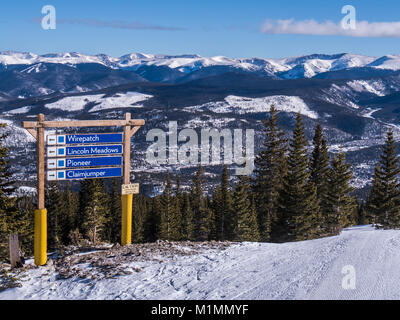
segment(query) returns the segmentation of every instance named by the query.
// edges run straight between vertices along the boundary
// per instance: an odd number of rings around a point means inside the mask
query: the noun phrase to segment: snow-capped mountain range
[[[285,79],[310,78],[322,73],[353,68],[370,68],[394,71],[400,70],[400,55],[388,55],[381,57],[373,57],[347,53],[330,55],[316,54],[298,57],[280,59],[246,58],[235,59],[222,56],[204,57],[197,55],[164,55],[136,53],[124,55],[118,58],[103,54],[93,55],[87,55],[74,52],[58,54],[49,54],[39,55],[32,53],[27,53],[9,51],[0,53],[0,64],[5,67],[13,65],[27,65],[32,66],[20,72],[41,72],[43,65],[47,63],[56,64],[63,64],[72,66],[80,64],[100,64],[113,69],[120,69],[137,70],[145,66],[166,67],[187,74],[194,72],[206,67],[219,66],[231,67],[240,70],[258,72],[264,72],[270,75]]]

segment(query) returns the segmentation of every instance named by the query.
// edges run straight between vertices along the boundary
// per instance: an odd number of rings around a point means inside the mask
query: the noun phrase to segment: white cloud
[[[326,21],[321,23],[313,19],[309,20],[296,21],[293,19],[288,19],[286,20],[266,20],[261,27],[261,32],[269,34],[287,34],[310,35],[334,35],[358,37],[400,37],[400,22],[377,22],[357,21],[356,25],[356,29],[343,29],[341,23],[335,23],[331,21]]]

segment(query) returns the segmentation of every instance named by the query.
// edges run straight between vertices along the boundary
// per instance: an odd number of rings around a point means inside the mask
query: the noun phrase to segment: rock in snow
[[[400,263],[400,230],[376,230],[370,226],[360,226],[346,229],[338,236],[302,242],[277,244],[267,243],[247,243],[224,245],[219,244],[161,243],[132,246],[128,248],[116,247],[108,250],[69,256],[69,269],[77,271],[69,277],[60,277],[56,260],[48,266],[40,268],[31,267],[14,275],[22,286],[0,291],[0,299],[192,299],[369,299],[400,299],[400,275],[397,268]],[[106,274],[109,269],[117,268],[119,272],[109,277],[95,277],[100,274]],[[85,272],[91,276],[79,277],[80,272]]]

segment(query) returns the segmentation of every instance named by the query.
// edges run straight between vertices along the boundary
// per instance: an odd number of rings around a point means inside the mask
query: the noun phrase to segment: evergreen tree
[[[172,186],[169,174],[167,180],[166,186],[161,197],[161,221],[160,234],[160,238],[164,240],[170,240],[171,232],[171,220],[174,215],[174,211],[176,210],[176,205],[175,205],[172,193]]]
[[[323,131],[322,127],[319,123],[315,130],[313,141],[313,151],[311,156],[310,167],[310,179],[314,184],[317,191],[317,195],[322,213],[325,218],[328,208],[327,199],[328,187],[328,183],[327,183],[330,170],[329,163],[329,157],[327,143],[326,139],[323,135]]]
[[[65,190],[61,195],[62,199],[61,200],[62,205],[59,211],[60,213],[58,217],[59,229],[59,236],[58,236],[61,241],[62,245],[68,245],[70,242],[70,235],[73,231],[76,218],[79,207],[79,199],[77,194],[70,189],[69,182],[66,182]]]
[[[208,206],[207,208],[207,202],[203,192],[204,176],[204,169],[200,166],[193,180],[191,190],[191,201],[192,207],[194,214],[194,237],[195,241],[206,241],[209,239],[211,231],[210,228],[210,222],[212,219],[212,212]]]
[[[178,175],[176,185],[175,196],[173,199],[174,205],[175,207],[173,211],[172,210],[172,215],[170,221],[170,240],[175,241],[179,241],[183,239],[184,238],[184,234],[182,217],[183,198],[182,200],[181,182],[179,177]]]
[[[48,242],[48,249],[53,250],[59,248],[62,242],[60,237],[61,233],[61,224],[60,219],[62,216],[62,212],[61,212],[65,205],[63,201],[63,196],[59,186],[58,182],[51,182],[46,185],[45,194],[45,204],[47,211],[47,220],[48,230],[47,234]]]
[[[234,237],[234,227],[232,201],[232,197],[231,192],[229,188],[229,179],[228,170],[226,165],[224,165],[223,171],[221,179],[221,185],[214,190],[212,206],[215,213],[216,227],[216,236],[218,241],[232,240]]]
[[[179,241],[183,239],[182,217],[182,214],[178,197],[173,198],[173,209],[170,213],[170,233],[169,240],[174,241]]]
[[[189,193],[185,192],[183,198],[183,208],[182,212],[183,232],[184,239],[191,241],[195,241],[194,218],[194,214],[192,209],[191,204]]]
[[[161,219],[161,211],[162,213],[161,204],[161,199],[160,195],[155,197],[150,200],[149,213],[147,216],[146,227],[146,237],[147,241],[155,241],[160,238],[161,230],[160,231]]]
[[[19,213],[20,221],[18,228],[18,234],[22,251],[25,257],[33,255],[34,229],[34,212],[36,208],[34,198],[31,194],[25,193],[20,196],[17,201],[17,209]],[[1,251],[0,253],[0,261],[1,259]]]
[[[21,233],[25,232],[27,225],[26,216],[18,211],[17,206],[17,198],[13,196],[15,189],[9,164],[9,149],[4,146],[4,141],[7,137],[7,134],[4,130],[6,126],[5,124],[0,124],[0,202],[0,258],[3,257],[8,256],[8,238],[9,234],[17,232]]]
[[[328,212],[325,220],[328,233],[332,235],[336,235],[340,233],[342,228],[350,223],[349,219],[353,214],[356,207],[356,204],[351,194],[354,190],[350,185],[353,175],[349,164],[346,164],[345,154],[341,152],[333,158],[331,170],[328,181]]]
[[[286,174],[287,166],[286,160],[287,142],[283,131],[278,126],[278,110],[272,105],[270,109],[269,117],[263,122],[264,126],[264,140],[262,149],[256,158],[255,163],[255,171],[254,188],[260,233],[262,241],[269,241],[271,237],[275,240],[283,229],[279,227],[280,220],[278,221],[277,211],[279,194],[283,186],[283,179]],[[272,224],[272,236],[271,233],[271,222]]]
[[[133,198],[133,238],[135,243],[142,243],[145,241],[146,223],[146,217],[147,209],[146,202],[143,196],[141,195],[134,195]]]
[[[387,134],[385,145],[382,148],[382,152],[379,163],[379,166],[376,167],[374,179],[374,184],[371,190],[370,201],[369,205],[377,219],[376,223],[386,229],[391,228],[400,228],[400,194],[398,178],[400,171],[398,158],[396,154],[395,144],[392,130],[390,129]]]
[[[122,206],[121,197],[121,182],[119,178],[114,178],[112,181],[111,191],[110,198],[110,209],[108,212],[106,219],[106,223],[105,228],[107,236],[107,239],[113,243],[119,243],[121,238],[121,229],[122,211],[121,204]]]
[[[380,198],[382,188],[381,173],[381,169],[379,164],[376,164],[375,167],[372,185],[371,189],[366,201],[366,215],[369,219],[370,223],[376,226],[377,221],[377,217],[381,212],[381,208],[382,202]]]
[[[107,222],[106,217],[109,209],[108,204],[109,199],[107,193],[105,192],[104,181],[97,179],[89,180],[89,182],[87,186],[86,185],[88,192],[85,196],[87,202],[83,209],[83,215],[84,217],[82,225],[83,234],[94,244],[105,239],[105,226]]]
[[[313,182],[309,181],[307,145],[303,127],[301,115],[297,114],[296,124],[290,144],[290,150],[288,158],[288,169],[286,177],[284,179],[284,186],[280,194],[279,201],[279,212],[281,224],[283,228],[283,232],[281,236],[281,240],[289,239],[290,240],[304,240],[316,238],[320,232],[320,215],[316,188]]]
[[[250,181],[247,175],[239,178],[238,184],[236,186],[233,197],[233,205],[236,214],[235,223],[235,240],[240,242],[247,241],[259,241],[259,236],[255,206],[254,199],[250,190]]]

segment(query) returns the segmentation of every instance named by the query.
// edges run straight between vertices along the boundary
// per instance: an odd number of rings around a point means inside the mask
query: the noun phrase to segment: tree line
[[[239,176],[232,184],[227,166],[223,167],[219,183],[205,193],[206,178],[203,167],[199,167],[188,188],[182,188],[179,177],[167,176],[163,193],[153,198],[134,194],[133,207],[133,242],[140,243],[160,240],[179,241],[249,241],[278,242],[307,240],[339,234],[343,228],[361,223],[372,223],[381,228],[398,228],[400,224],[400,189],[398,181],[399,165],[394,143],[393,133],[389,130],[380,161],[376,166],[372,187],[366,202],[358,202],[350,183],[354,176],[343,152],[329,156],[328,144],[320,124],[316,126],[310,149],[306,138],[301,114],[297,114],[294,132],[289,139],[278,125],[278,111],[272,106],[264,122],[263,145],[255,160],[255,169],[252,176]],[[113,179],[111,184],[106,184],[104,179],[82,180],[79,192],[72,191],[67,181],[63,186],[56,182],[48,183],[46,189],[46,207],[48,211],[48,249],[54,250],[67,245],[95,244],[99,242],[118,243],[121,235],[121,179]],[[35,197],[26,195],[17,197],[8,162],[8,150],[3,144],[5,134],[0,139],[0,260],[7,256],[7,235],[14,232],[19,233],[23,250],[28,255],[32,253],[33,241],[33,212],[35,208]]]

